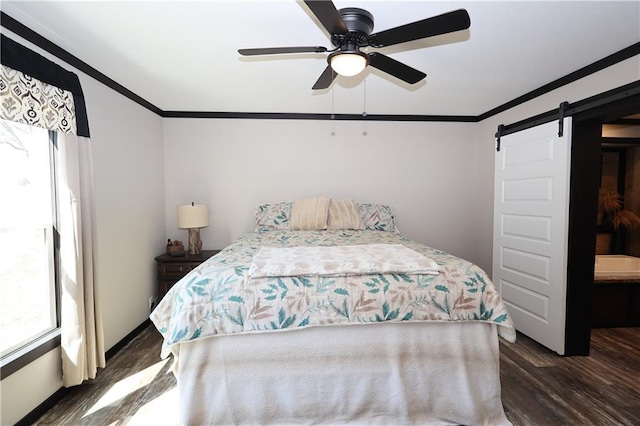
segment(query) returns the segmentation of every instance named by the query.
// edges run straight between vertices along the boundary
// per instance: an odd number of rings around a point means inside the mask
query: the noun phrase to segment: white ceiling
[[[466,8],[472,18],[469,30],[384,48],[379,51],[428,74],[426,80],[411,86],[370,67],[358,77],[337,77],[332,89],[313,91],[312,86],[326,66],[326,54],[273,55],[268,57],[241,57],[236,50],[241,48],[319,45],[331,48],[327,35],[304,3],[296,0],[264,1],[5,1],[1,3],[2,10],[162,110],[177,111],[314,113],[349,113],[431,115],[478,115],[640,41],[640,1],[389,1],[335,0],[336,7],[360,7],[372,12],[375,20],[375,32],[461,8]]]

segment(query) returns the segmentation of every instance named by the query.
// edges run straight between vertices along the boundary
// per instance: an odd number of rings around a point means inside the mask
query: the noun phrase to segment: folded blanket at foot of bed
[[[293,247],[261,247],[255,255],[249,270],[249,276],[253,278],[264,277],[291,276],[334,276],[397,273],[435,275],[439,274],[439,268],[436,262],[417,252],[401,244],[363,244],[361,245]]]

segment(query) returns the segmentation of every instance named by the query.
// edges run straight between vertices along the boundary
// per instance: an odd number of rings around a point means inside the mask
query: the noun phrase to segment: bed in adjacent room
[[[187,424],[508,424],[501,402],[498,335],[512,342],[516,336],[509,315],[491,281],[481,269],[467,261],[407,239],[397,233],[390,207],[321,198],[258,206],[256,213],[257,232],[245,235],[188,274],[172,288],[150,316],[164,338],[162,356],[174,355],[180,404],[180,422]]]

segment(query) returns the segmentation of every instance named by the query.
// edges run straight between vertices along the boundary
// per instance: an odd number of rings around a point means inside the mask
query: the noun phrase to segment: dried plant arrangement
[[[605,223],[611,226],[616,231],[621,228],[626,229],[640,227],[640,217],[631,211],[623,209],[623,203],[620,194],[613,192],[607,192],[600,195],[600,202],[605,215]]]

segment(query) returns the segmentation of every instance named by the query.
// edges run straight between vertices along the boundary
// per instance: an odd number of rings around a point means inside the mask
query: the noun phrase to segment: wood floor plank
[[[519,333],[516,343],[500,342],[501,381],[503,402],[508,419],[515,425],[640,425],[640,328],[592,329],[591,355],[587,357],[561,357]],[[160,359],[161,337],[153,326],[149,326],[111,359],[96,379],[74,388],[60,402],[37,421],[36,425],[97,425],[176,424],[177,405],[176,380],[170,370],[172,360],[164,361]]]
[[[501,341],[501,374],[504,406],[508,417],[515,425],[541,424],[635,425],[640,424],[636,409],[640,401],[640,385],[638,363],[640,356],[640,328],[626,328],[622,329],[593,329],[592,334],[592,351],[589,357],[561,357],[519,333],[516,344]]]
[[[146,404],[176,386],[176,381],[170,370],[172,360],[160,360],[161,335],[151,325],[137,336],[108,362],[106,368],[100,371],[95,380],[86,381],[83,385],[72,388],[68,395],[59,403],[38,420],[35,425],[106,425],[127,423]],[[162,424],[153,422],[148,424]]]

